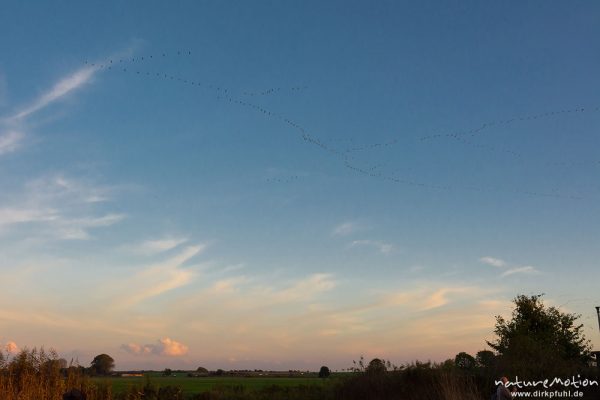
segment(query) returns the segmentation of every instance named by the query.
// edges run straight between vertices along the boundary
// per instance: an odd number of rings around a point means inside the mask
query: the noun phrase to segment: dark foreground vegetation
[[[367,363],[362,358],[345,374],[331,373],[327,367],[322,367],[317,377],[311,380],[296,378],[272,378],[274,383],[261,386],[250,384],[253,380],[266,378],[237,378],[220,369],[213,374],[204,369],[181,375],[180,382],[197,382],[205,379],[217,382],[199,392],[186,390],[186,384],[172,384],[178,380],[156,377],[115,389],[112,380],[121,379],[110,375],[115,362],[110,356],[103,354],[96,357],[89,369],[74,365],[69,366],[52,351],[25,349],[13,357],[0,353],[0,400],[280,400],[463,400],[490,399],[496,388],[495,382],[501,375],[513,380],[518,376],[521,381],[540,381],[557,378],[582,381],[598,382],[598,368],[593,361],[590,345],[583,335],[576,315],[562,313],[552,307],[546,307],[539,296],[520,296],[515,299],[515,307],[511,320],[498,317],[495,331],[497,340],[487,343],[492,350],[483,350],[472,356],[463,352],[442,363],[418,362],[398,367],[384,360],[374,359]],[[537,395],[529,398],[600,399],[600,389],[594,384],[578,387],[558,385],[544,391],[553,392],[552,396]],[[533,393],[541,388],[521,388],[521,391]],[[172,376],[170,370],[165,370],[163,376]],[[561,395],[565,390],[571,390],[569,395]],[[296,379],[298,384],[289,383]]]

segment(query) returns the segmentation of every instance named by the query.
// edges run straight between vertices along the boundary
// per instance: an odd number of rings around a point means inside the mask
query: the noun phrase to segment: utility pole
[[[596,362],[596,365],[599,371],[600,371],[600,351],[594,351],[591,353],[595,355]],[[600,330],[600,306],[595,306],[598,318],[599,328]]]

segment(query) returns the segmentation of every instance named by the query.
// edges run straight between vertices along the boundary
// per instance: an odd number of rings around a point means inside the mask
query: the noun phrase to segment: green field
[[[323,385],[323,380],[316,377],[226,377],[189,377],[184,373],[166,377],[156,373],[149,373],[142,377],[127,377],[93,378],[94,382],[111,384],[113,393],[120,393],[130,386],[143,386],[149,379],[152,384],[159,386],[177,386],[181,387],[185,395],[188,395],[207,391],[216,386],[242,386],[248,389],[258,389],[275,385],[287,387],[305,385]]]

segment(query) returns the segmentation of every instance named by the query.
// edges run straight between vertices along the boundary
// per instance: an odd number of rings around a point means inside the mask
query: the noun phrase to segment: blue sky
[[[112,354],[121,368],[207,367],[220,368],[345,368],[362,354],[404,362],[416,359],[442,360],[461,351],[480,351],[493,332],[494,315],[510,312],[510,300],[518,294],[546,293],[547,302],[581,314],[590,340],[599,341],[593,306],[600,304],[597,289],[600,226],[598,128],[600,122],[599,65],[600,6],[591,2],[463,2],[453,5],[440,2],[255,2],[224,2],[2,3],[0,14],[0,262],[5,289],[0,294],[0,341],[13,347],[47,345],[85,364],[101,351]]]

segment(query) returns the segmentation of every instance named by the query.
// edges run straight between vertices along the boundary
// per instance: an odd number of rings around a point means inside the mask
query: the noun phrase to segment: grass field
[[[166,377],[156,373],[150,373],[142,377],[127,377],[93,378],[93,381],[100,383],[107,383],[111,385],[113,393],[120,393],[132,385],[143,386],[149,379],[152,384],[159,386],[180,386],[186,396],[188,395],[207,391],[216,386],[242,386],[249,389],[258,389],[274,385],[286,387],[304,385],[323,385],[323,380],[316,377],[226,377],[187,377],[185,373],[178,374]]]

